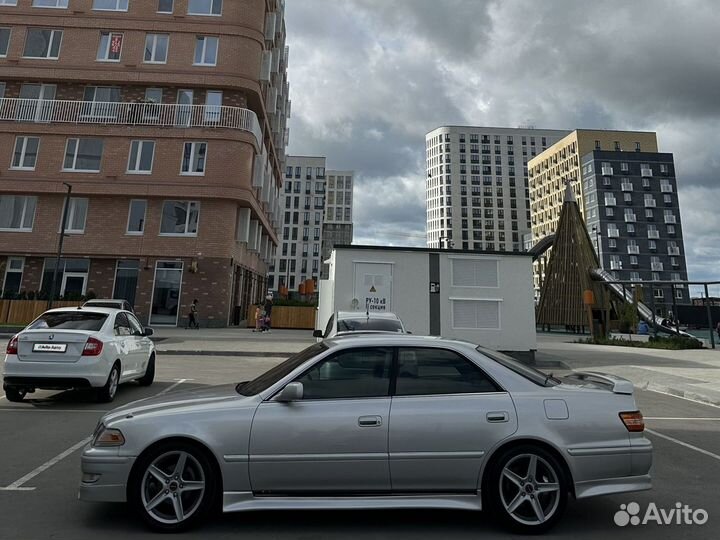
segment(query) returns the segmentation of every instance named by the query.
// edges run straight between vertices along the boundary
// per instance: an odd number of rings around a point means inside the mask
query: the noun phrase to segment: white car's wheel
[[[142,386],[149,386],[153,383],[155,374],[155,353],[152,353],[148,362],[145,373],[142,377],[138,379],[138,383]]]
[[[484,485],[485,499],[494,512],[505,524],[515,531],[534,534],[546,531],[556,524],[563,514],[567,501],[568,489],[564,471],[557,459],[549,452],[538,446],[524,445],[508,449],[494,464]]]
[[[160,531],[177,531],[186,530],[208,516],[216,505],[218,489],[218,479],[214,468],[206,453],[194,444],[181,442],[169,442],[158,446],[141,456],[135,466],[129,483],[128,494],[129,501],[150,527]]]
[[[119,363],[115,363],[108,376],[107,382],[103,387],[98,389],[97,396],[98,401],[103,402],[112,402],[115,397],[119,383],[120,377],[120,367]]]

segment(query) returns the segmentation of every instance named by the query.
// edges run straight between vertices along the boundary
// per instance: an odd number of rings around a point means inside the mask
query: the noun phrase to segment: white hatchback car
[[[6,352],[4,367],[3,388],[8,401],[18,402],[37,389],[95,388],[99,401],[113,401],[119,384],[136,379],[142,385],[151,385],[154,379],[156,354],[154,344],[149,338],[153,332],[151,328],[144,328],[132,313],[119,309],[95,307],[89,307],[53,309],[45,312],[9,341]]]

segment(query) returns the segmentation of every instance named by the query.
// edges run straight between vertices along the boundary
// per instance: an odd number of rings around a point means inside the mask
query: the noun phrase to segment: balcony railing
[[[642,177],[646,177],[648,178],[653,176],[653,173],[651,168],[641,168],[641,175]]]
[[[669,246],[668,249],[668,254],[672,256],[678,256],[680,255],[680,251],[679,247],[675,247]]]
[[[615,229],[608,229],[608,234],[607,232],[608,237],[619,237],[619,229]]]
[[[659,231],[657,230],[648,230],[647,233],[648,238],[651,239],[659,239]]]
[[[661,184],[660,188],[662,193],[671,193],[673,192],[672,185],[670,184]]]
[[[632,254],[636,255],[639,254],[639,246],[637,245],[629,245],[628,244],[627,249],[628,254]]]
[[[613,168],[609,166],[603,166],[601,169],[601,174],[604,176],[612,176],[613,174]]]
[[[633,185],[634,184],[625,182],[621,184],[621,190],[624,192],[632,192],[633,190]]]
[[[664,222],[667,224],[675,224],[676,222],[676,217],[673,215],[665,215],[664,218]]]
[[[656,203],[655,199],[645,199],[644,202],[644,206],[648,208],[652,208],[656,207]]]
[[[659,262],[652,262],[651,265],[651,271],[663,271],[664,266],[663,263]]]
[[[624,216],[625,222],[635,222],[637,221],[636,216],[635,214],[631,214],[625,213]]]
[[[237,107],[205,105],[163,104],[148,102],[139,103],[28,99],[20,98],[0,98],[0,121],[44,123],[59,123],[167,127],[187,128],[191,127],[236,129],[253,133],[259,145],[262,145],[263,137],[256,114],[251,110]]]

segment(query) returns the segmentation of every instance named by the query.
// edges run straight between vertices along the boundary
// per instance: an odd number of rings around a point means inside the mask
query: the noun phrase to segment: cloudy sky
[[[513,127],[523,124],[556,129],[593,128],[657,131],[660,150],[675,155],[688,265],[691,279],[720,279],[720,38],[720,13],[714,0],[609,0],[604,2],[573,0],[286,0],[292,110],[289,154],[327,155],[329,168],[356,170],[354,243],[425,246],[424,135],[439,125],[458,124]]]

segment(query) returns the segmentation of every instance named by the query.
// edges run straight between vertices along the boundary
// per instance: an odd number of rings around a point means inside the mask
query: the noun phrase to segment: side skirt
[[[344,510],[353,509],[420,509],[424,508],[470,510],[481,510],[481,497],[479,491],[477,493],[463,494],[409,494],[364,496],[256,496],[251,492],[224,492],[223,497],[223,512],[231,512],[261,510],[297,510],[330,509]]]

